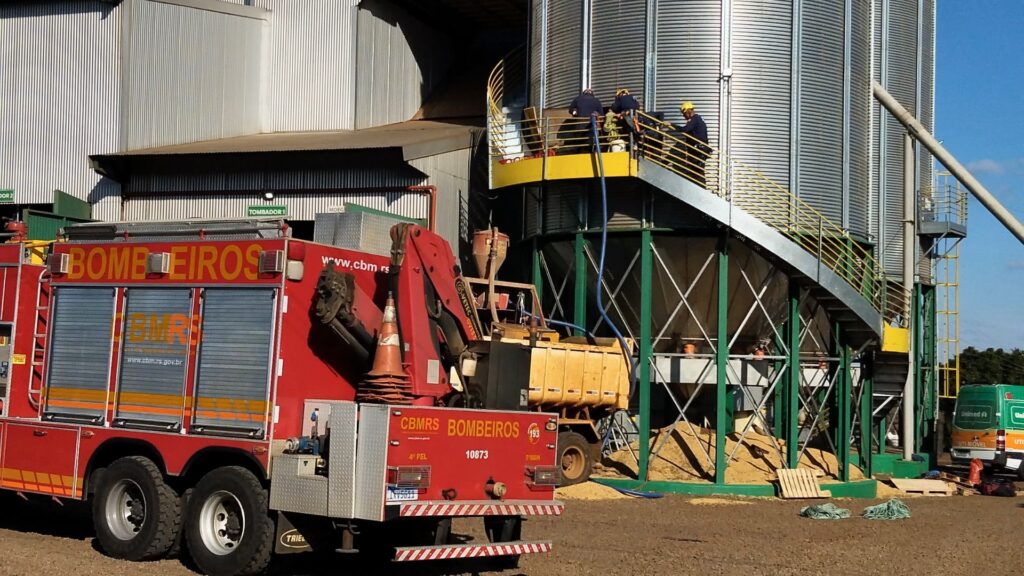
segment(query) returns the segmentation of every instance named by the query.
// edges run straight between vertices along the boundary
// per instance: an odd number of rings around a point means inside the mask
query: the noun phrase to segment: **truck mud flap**
[[[462,544],[404,547],[396,548],[394,562],[444,560],[513,556],[536,553],[545,553],[551,551],[552,545],[550,541],[517,541],[513,542],[480,544]]]

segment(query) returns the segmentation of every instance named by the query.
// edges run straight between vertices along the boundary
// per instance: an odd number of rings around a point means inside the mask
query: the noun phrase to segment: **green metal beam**
[[[729,484],[693,483],[669,481],[659,481],[643,482],[630,479],[612,478],[593,478],[595,482],[609,486],[634,490],[692,495],[697,496],[727,496],[770,497],[777,496],[774,484]],[[877,481],[869,479],[856,481],[830,483],[826,485],[833,498],[859,498],[874,499],[877,493]]]
[[[789,356],[788,361],[788,373],[784,376],[786,389],[786,417],[784,435],[786,446],[787,465],[793,468],[797,467],[799,430],[798,425],[800,374],[799,356],[800,348],[799,286],[793,279],[789,280],[788,320],[786,326],[786,337]]]
[[[866,476],[870,477],[872,473],[872,436],[874,431],[873,420],[873,391],[872,358],[866,356],[862,361],[861,370],[862,377],[861,381],[860,428],[860,445],[859,450],[860,464]]]
[[[717,373],[716,396],[716,440],[715,463],[715,482],[723,485],[726,481],[727,456],[726,451],[726,433],[731,426],[726,426],[726,420],[731,410],[727,410],[727,371],[729,350],[728,349],[727,319],[728,307],[728,236],[723,234],[719,241],[717,252],[718,256],[717,308],[716,363]]]
[[[640,324],[638,370],[639,402],[639,480],[646,480],[648,476],[650,449],[650,418],[651,400],[650,365],[653,348],[652,337],[652,291],[653,275],[652,236],[650,230],[644,230],[641,234],[641,267],[640,271],[641,283]]]
[[[838,409],[837,422],[836,448],[838,452],[837,458],[841,467],[840,472],[840,481],[850,481],[850,446],[852,439],[852,395],[851,352],[841,326],[836,322],[834,329],[836,347],[839,355],[839,367],[837,377],[837,405]]]
[[[575,273],[574,292],[574,314],[573,321],[575,325],[582,327],[587,327],[587,294],[588,288],[587,284],[588,271],[585,251],[586,241],[582,232],[577,232],[575,236],[574,251],[575,258],[574,269]],[[577,329],[574,334],[581,336],[585,335],[582,330]]]

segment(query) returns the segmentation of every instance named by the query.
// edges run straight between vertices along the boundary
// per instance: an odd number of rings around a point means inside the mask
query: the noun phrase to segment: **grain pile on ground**
[[[649,469],[649,481],[706,481],[714,479],[715,431],[683,423],[660,430],[651,436],[652,447],[659,451],[651,459]],[[726,440],[726,455],[735,454],[726,469],[726,482],[737,484],[763,484],[774,480],[776,470],[782,467],[780,452],[785,452],[785,443],[781,440],[749,430],[737,450],[738,433],[729,435]],[[825,482],[838,476],[839,468],[835,454],[816,448],[806,448],[798,466],[822,471]],[[621,450],[605,460],[601,473],[636,478],[638,465],[633,455],[639,446],[635,443],[630,448]],[[864,479],[863,472],[852,466],[850,480]]]
[[[570,486],[558,488],[556,491],[556,498],[566,500],[600,500],[625,499],[630,497],[612,488],[593,482],[587,482]]]

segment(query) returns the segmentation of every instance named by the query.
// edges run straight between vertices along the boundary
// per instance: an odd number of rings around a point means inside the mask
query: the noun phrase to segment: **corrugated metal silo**
[[[544,107],[548,108],[559,107],[567,107],[571,101],[580,91],[582,84],[582,59],[583,43],[582,26],[584,2],[577,0],[547,0],[547,18],[546,75]]]
[[[739,2],[733,6],[731,108],[731,154],[753,165],[781,186],[790,187],[791,132],[794,109],[792,102],[792,29],[793,7],[791,2]]]
[[[590,86],[606,105],[610,105],[617,88],[628,88],[633,95],[640,99],[644,93],[644,84],[646,53],[646,0],[593,0],[592,7],[590,42]]]
[[[921,120],[927,128],[932,129],[934,58],[934,0],[874,0],[875,22],[874,49],[876,53],[876,78],[900,103]],[[892,279],[902,278],[902,250],[904,128],[885,111],[879,111],[876,105],[875,139],[874,144],[878,153],[873,191],[878,207],[876,226],[879,259]],[[931,174],[931,159],[919,146],[918,187],[924,189],[930,188]]]
[[[655,47],[656,56],[654,105],[647,104],[647,108],[665,111],[667,118],[676,121],[680,120],[679,104],[685,100],[691,101],[707,123],[710,143],[718,146],[722,25],[722,4],[720,0],[658,1],[656,10]]]

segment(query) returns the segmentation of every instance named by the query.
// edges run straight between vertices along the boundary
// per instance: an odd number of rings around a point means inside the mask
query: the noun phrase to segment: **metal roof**
[[[264,133],[149,148],[130,150],[109,154],[89,155],[93,163],[112,157],[264,153],[306,151],[358,150],[391,148],[401,148],[404,160],[408,160],[471,147],[476,134],[483,132],[482,127],[421,120],[356,130]]]
[[[422,120],[357,130],[265,133],[157,147],[122,151],[115,153],[89,155],[90,165],[98,173],[118,178],[132,161],[153,158],[191,157],[217,155],[240,155],[309,152],[336,152],[368,150],[393,150],[400,153],[403,160],[408,161],[472,147],[478,136],[483,133],[483,127]]]

